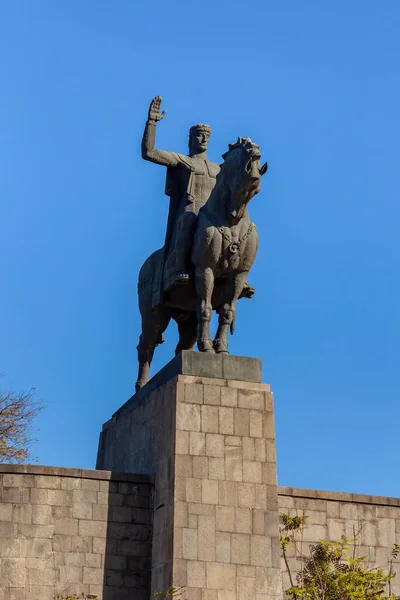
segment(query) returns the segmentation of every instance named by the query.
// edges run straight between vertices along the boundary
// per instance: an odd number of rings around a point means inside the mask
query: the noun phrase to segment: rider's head
[[[189,151],[191,155],[203,152],[207,150],[208,143],[211,133],[211,129],[209,125],[203,124],[196,124],[190,128],[189,135]]]

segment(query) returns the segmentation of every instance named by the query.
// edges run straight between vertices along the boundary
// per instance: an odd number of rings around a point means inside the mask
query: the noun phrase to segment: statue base
[[[273,409],[273,399],[268,385],[261,383],[261,364],[258,359],[184,351],[173,360],[136,394],[104,425],[100,439],[97,468],[141,474],[153,474],[155,483],[154,496],[151,593],[166,591],[169,586],[186,586],[189,600],[282,600],[282,587],[279,544],[279,523]]]

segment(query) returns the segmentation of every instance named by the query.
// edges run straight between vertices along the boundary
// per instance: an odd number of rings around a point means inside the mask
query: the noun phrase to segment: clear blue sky
[[[400,194],[399,175],[400,141],[400,2],[291,0],[285,2],[224,0],[196,2],[73,0],[66,2],[21,0],[0,2],[0,187],[1,209],[0,263],[2,290],[0,298],[0,371],[8,375],[2,382],[19,390],[34,386],[48,406],[39,421],[38,460],[44,464],[93,468],[101,425],[132,394],[136,377],[136,347],[140,324],[136,295],[137,273],[145,257],[162,243],[168,202],[164,192],[165,170],[140,159],[140,141],[150,99],[160,93],[169,112],[159,127],[158,147],[186,152],[188,127],[199,121],[213,125],[209,156],[215,162],[238,135],[253,137],[270,165],[260,194],[251,202],[250,213],[258,228],[262,245],[249,281],[258,289],[253,301],[240,301],[231,352],[263,358],[263,381],[270,382],[275,395],[279,484],[292,486],[400,496],[398,425],[400,417]],[[156,353],[153,374],[172,356],[177,334],[171,325],[165,345]]]

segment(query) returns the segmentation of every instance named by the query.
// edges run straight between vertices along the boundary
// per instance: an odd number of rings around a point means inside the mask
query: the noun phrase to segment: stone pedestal
[[[278,509],[273,409],[273,401],[269,386],[261,383],[261,361],[241,357],[201,354],[185,351],[172,361],[104,425],[100,440],[97,468],[154,475],[155,486],[152,556],[152,593],[165,590],[171,585],[187,587],[187,600],[277,600],[282,598],[282,589],[279,550]]]

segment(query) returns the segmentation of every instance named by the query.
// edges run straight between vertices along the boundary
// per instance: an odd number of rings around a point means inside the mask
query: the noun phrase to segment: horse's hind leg
[[[152,311],[148,311],[142,315],[142,332],[139,339],[139,343],[137,347],[139,364],[138,375],[138,379],[136,383],[136,392],[148,382],[149,378],[150,367],[156,346],[162,343],[163,339],[162,335],[167,327],[170,320],[170,313],[160,308],[157,308]]]
[[[175,350],[175,354],[178,354],[182,350],[189,350],[193,349],[197,339],[198,327],[198,321],[196,313],[192,313],[188,318],[184,319],[176,319],[177,325],[178,325],[179,339],[177,346]]]

